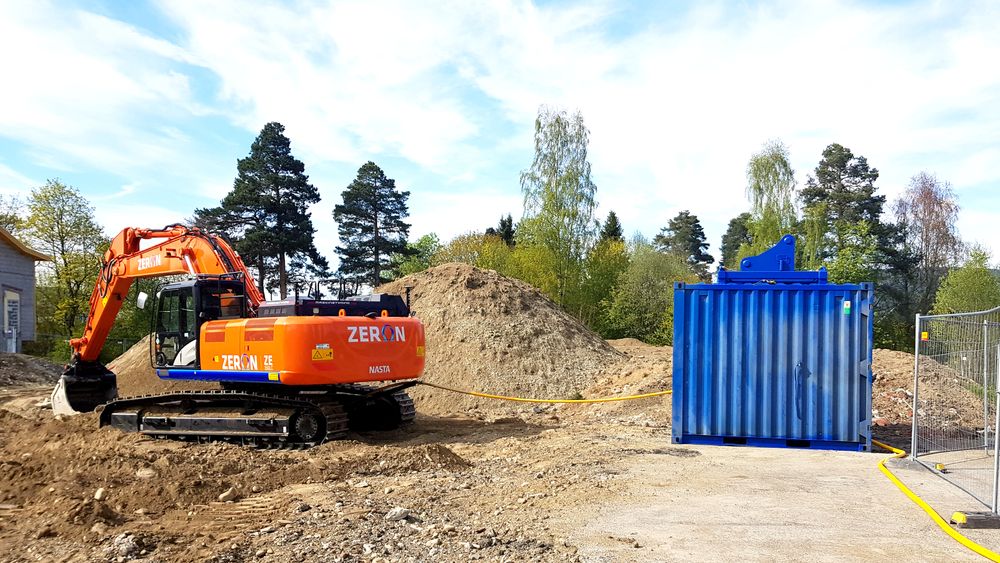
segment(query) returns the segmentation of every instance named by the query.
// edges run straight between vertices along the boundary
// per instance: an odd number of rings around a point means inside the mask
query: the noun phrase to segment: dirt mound
[[[427,360],[424,380],[442,385],[497,394],[537,398],[570,398],[584,391],[596,382],[604,369],[621,361],[623,356],[580,322],[561,309],[536,289],[526,283],[464,264],[452,262],[401,279],[381,287],[379,291],[404,295],[406,286],[413,286],[411,307],[426,326]],[[517,404],[467,397],[429,388],[418,387],[411,390],[420,412],[452,414],[471,409],[494,413],[518,409]]]
[[[150,338],[148,335],[106,366],[117,376],[118,394],[122,397],[170,392],[170,391],[187,390],[219,389],[220,385],[209,382],[185,381],[175,381],[163,380],[156,376],[150,360]]]
[[[18,385],[55,383],[63,372],[62,366],[44,359],[22,354],[8,353],[0,353],[0,386],[11,386]]]
[[[614,348],[628,357],[620,366],[609,368],[599,381],[582,393],[584,398],[620,397],[668,390],[672,388],[672,347],[651,345],[631,338],[606,341]],[[642,426],[668,426],[671,420],[671,395],[641,399],[593,404],[568,404],[558,407],[564,414],[571,417],[583,416]]]
[[[225,443],[194,444],[154,440],[108,428],[98,429],[95,413],[56,419],[28,420],[0,410],[0,421],[5,429],[0,440],[0,505],[20,507],[25,516],[43,521],[48,533],[76,539],[91,531],[98,522],[112,527],[138,515],[161,514],[216,502],[220,494],[232,487],[234,499],[268,493],[290,484],[339,480],[350,475],[407,475],[415,471],[429,470],[443,472],[468,469],[471,463],[440,443],[409,446],[375,446],[349,441],[332,442],[308,451],[263,451]]]
[[[940,429],[963,427],[968,428],[982,427],[983,412],[981,395],[963,378],[954,370],[930,358],[921,357],[920,399],[917,407],[920,412],[921,424],[927,424]],[[876,348],[873,353],[873,372],[876,378],[873,387],[873,420],[876,425],[886,424],[908,424],[912,423],[914,356],[910,353]]]

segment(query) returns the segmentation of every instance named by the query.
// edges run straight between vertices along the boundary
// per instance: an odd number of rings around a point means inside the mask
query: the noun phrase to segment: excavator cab
[[[203,324],[210,321],[243,318],[247,315],[243,281],[229,276],[204,276],[197,279],[174,283],[164,286],[158,293],[153,318],[153,341],[151,345],[153,364],[156,368],[184,367],[197,369],[200,365],[198,353],[198,338]]]

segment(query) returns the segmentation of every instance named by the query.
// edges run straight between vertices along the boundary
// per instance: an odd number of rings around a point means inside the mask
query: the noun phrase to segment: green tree
[[[484,234],[497,236],[506,243],[509,247],[513,247],[516,242],[516,229],[511,214],[507,214],[506,216],[501,216],[497,228],[489,227]]]
[[[599,237],[599,241],[615,240],[620,242],[624,242],[623,229],[618,217],[616,213],[612,209],[609,213],[601,229]]]
[[[727,268],[735,270],[738,266],[738,257],[740,248],[745,245],[748,247],[753,243],[750,237],[749,226],[751,219],[751,214],[745,212],[730,220],[726,231],[722,238],[720,248],[721,256],[720,263]]]
[[[43,186],[32,190],[27,203],[28,215],[23,224],[22,234],[33,248],[52,257],[54,261],[40,263],[37,298],[39,333],[57,334],[65,339],[76,337],[89,308],[89,299],[95,283],[101,258],[109,242],[95,218],[93,208],[77,189],[65,185],[57,180],[50,180]]]
[[[289,140],[284,134],[284,126],[276,122],[267,123],[252,144],[250,154],[237,162],[238,173],[233,188],[222,201],[220,208],[196,209],[196,218],[211,223],[235,243],[236,248],[258,271],[258,283],[262,292],[266,292],[265,279],[273,263],[279,295],[283,299],[287,297],[291,271],[294,267],[311,270],[319,274],[328,268],[327,262],[317,251],[314,244],[314,229],[308,207],[320,201],[319,192],[308,180],[303,163],[292,155]]]
[[[868,223],[872,233],[880,238],[880,247],[886,247],[885,240],[888,234],[882,227],[880,219],[885,201],[885,196],[875,195],[876,188],[874,184],[879,175],[878,170],[870,166],[864,156],[855,156],[851,150],[833,142],[822,152],[822,158],[799,196],[807,213],[816,206],[823,205],[822,217],[829,223],[823,240],[815,243],[820,259],[825,259],[836,254],[845,244],[840,235],[848,235],[850,231],[837,226],[843,223],[848,224]]]
[[[581,311],[581,319],[596,332],[605,337],[610,337],[612,330],[608,316],[608,311],[613,293],[629,264],[629,254],[625,243],[619,238],[609,237],[599,241],[588,255],[585,264],[586,275],[582,290],[583,295]]]
[[[746,192],[751,204],[751,218],[747,226],[751,243],[741,248],[738,259],[745,256],[758,254],[771,247],[784,235],[792,231],[798,221],[794,200],[794,192],[796,184],[787,147],[779,140],[773,140],[765,143],[760,151],[752,156],[746,168],[747,185]]]
[[[654,344],[671,344],[673,336],[673,285],[674,281],[695,282],[699,279],[678,255],[660,253],[648,245],[641,244],[635,248],[630,263],[621,276],[608,304],[609,337],[617,338],[630,337]]]
[[[220,205],[212,208],[197,208],[191,217],[185,221],[188,225],[222,237],[239,252],[246,265],[257,272],[255,281],[260,291],[267,296],[269,288],[278,288],[278,271],[276,258],[269,254],[270,250],[262,246],[256,246],[245,240],[245,234],[255,228],[255,217],[264,217],[262,212],[255,213],[248,209],[236,209]]]
[[[17,234],[23,223],[22,215],[24,204],[20,198],[16,195],[9,196],[0,194],[0,227],[12,234]]]
[[[356,178],[342,193],[343,203],[336,206],[333,212],[342,246],[335,247],[341,259],[340,272],[344,277],[362,280],[376,287],[389,280],[384,274],[394,254],[408,256],[413,252],[406,246],[410,225],[402,220],[409,215],[407,202],[410,192],[397,190],[394,179],[388,178],[380,167],[369,161],[360,167]]]
[[[438,265],[451,262],[463,262],[481,268],[494,270],[509,275],[508,268],[508,262],[515,249],[508,246],[499,236],[475,232],[457,236],[437,251],[430,260],[433,265]]]
[[[696,216],[686,210],[678,213],[653,239],[654,246],[662,252],[674,254],[682,258],[697,275],[701,279],[707,281],[710,277],[707,267],[714,261],[714,257],[706,252],[708,246],[703,228]]]
[[[840,223],[837,228],[842,231],[837,233],[837,238],[842,241],[842,246],[837,253],[827,264],[830,282],[839,284],[856,283],[875,280],[878,255],[878,241],[871,231],[868,223],[862,222],[856,224]]]
[[[419,238],[415,243],[411,243],[407,245],[410,251],[410,255],[404,254],[398,254],[394,256],[394,268],[396,277],[401,277],[428,269],[432,264],[433,257],[441,250],[442,246],[438,237],[435,233],[429,233]]]
[[[1000,306],[1000,282],[989,266],[990,256],[983,248],[975,248],[970,252],[968,260],[962,267],[950,271],[942,281],[936,295],[932,314],[947,314],[980,311]]]
[[[535,154],[532,166],[520,174],[525,209],[518,231],[518,244],[540,245],[549,249],[554,257],[555,292],[549,296],[565,307],[572,298],[572,294],[579,286],[582,270],[582,262],[594,236],[593,217],[596,187],[591,178],[591,166],[587,159],[589,133],[579,112],[572,115],[543,107],[539,112],[535,125]]]

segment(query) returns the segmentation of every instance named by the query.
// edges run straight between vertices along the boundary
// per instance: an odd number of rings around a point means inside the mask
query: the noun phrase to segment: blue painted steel
[[[828,282],[827,270],[823,266],[817,271],[794,271],[795,251],[795,238],[791,235],[784,235],[776,245],[757,256],[744,258],[741,262],[739,271],[730,271],[720,266],[717,277],[717,283],[754,283],[758,282],[779,283],[798,283],[807,284]]]
[[[230,382],[253,383],[263,383],[280,384],[280,372],[242,371],[214,370],[170,369],[159,369],[155,371],[160,379],[174,379]]]
[[[784,283],[754,283],[676,284],[674,296],[673,403],[673,442],[682,443],[799,447],[869,451],[871,447],[872,284]]]

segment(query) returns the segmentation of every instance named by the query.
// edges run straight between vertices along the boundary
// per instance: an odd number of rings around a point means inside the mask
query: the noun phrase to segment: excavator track
[[[351,429],[356,431],[379,430],[392,430],[413,422],[415,418],[415,408],[413,400],[405,390],[396,386],[390,386],[382,388],[361,384],[347,384],[337,386],[341,391],[343,397],[348,398],[345,404],[348,410]]]
[[[263,447],[312,447],[325,441],[344,438],[349,430],[348,415],[339,401],[325,401],[325,397],[307,398],[291,395],[272,395],[246,391],[220,390],[160,394],[118,399],[106,404],[100,414],[100,426],[112,426],[126,432],[136,432],[150,436],[205,441],[228,441]]]
[[[381,388],[357,384],[332,385],[319,388],[282,389],[280,394],[273,393],[273,388],[242,386],[220,390],[179,392],[117,399],[106,404],[100,414],[100,425],[114,427],[126,432],[136,432],[153,437],[200,441],[227,441],[263,448],[308,448],[330,440],[343,439],[349,431],[391,430],[412,422],[416,415],[413,401],[403,388],[411,383],[403,383]]]

